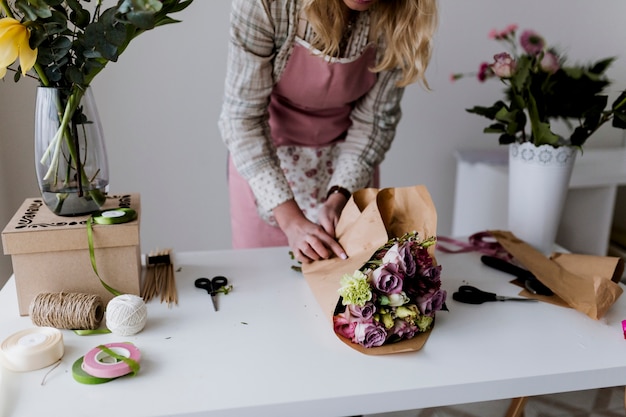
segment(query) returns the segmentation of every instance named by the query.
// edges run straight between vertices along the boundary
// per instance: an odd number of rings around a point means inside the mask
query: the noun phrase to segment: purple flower
[[[485,62],[482,62],[479,67],[478,74],[477,72],[477,77],[480,82],[483,82],[492,77],[495,75],[492,70],[489,63]]]
[[[416,269],[415,261],[411,250],[412,246],[410,242],[407,242],[401,245],[397,243],[392,246],[382,258],[382,263],[394,263],[398,265],[400,271],[407,276],[414,276]]]
[[[417,270],[417,266],[416,261],[414,257],[413,250],[413,246],[412,242],[408,242],[401,246],[399,252],[402,257],[404,261],[405,269],[405,274],[410,277],[414,276]]]
[[[421,313],[428,316],[432,316],[435,312],[441,310],[446,299],[447,294],[445,290],[439,289],[426,294],[418,299],[418,307]]]
[[[494,56],[494,63],[490,67],[495,75],[501,78],[511,78],[515,72],[516,68],[516,62],[510,54],[506,53],[501,53]]]
[[[439,288],[441,280],[440,281],[441,273],[441,265],[434,265],[427,268],[420,270],[420,274],[425,280],[428,287],[432,288],[434,287]]]
[[[390,335],[393,335],[401,339],[409,339],[414,337],[419,332],[419,328],[414,324],[413,324],[401,319],[395,319],[393,328],[389,332]]]
[[[414,278],[405,280],[404,290],[410,298],[416,298],[440,288],[441,284],[441,265],[431,265],[420,269]]]
[[[387,335],[387,331],[381,325],[376,322],[369,323],[357,323],[354,330],[354,337],[353,341],[362,345],[367,348],[378,346],[381,346],[385,342]]]
[[[540,35],[535,32],[531,30],[525,30],[520,37],[520,44],[526,53],[530,55],[537,55],[544,50],[545,46],[545,40]]]
[[[420,269],[423,268],[433,265],[433,260],[430,254],[426,248],[420,247],[419,247],[415,256],[416,256],[416,261],[417,265]]]
[[[371,302],[367,302],[364,306],[360,306],[355,304],[348,305],[349,312],[352,319],[357,322],[370,321],[376,311],[375,305]]]
[[[402,291],[403,279],[403,275],[398,265],[393,263],[389,263],[381,266],[372,272],[371,279],[372,277],[374,288],[384,294],[390,294],[399,293]]]

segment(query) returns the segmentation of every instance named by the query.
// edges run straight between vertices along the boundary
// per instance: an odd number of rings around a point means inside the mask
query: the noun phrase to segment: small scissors
[[[534,299],[515,297],[502,296],[481,290],[475,287],[467,285],[461,285],[458,290],[459,291],[453,293],[453,299],[460,302],[470,304],[481,304],[485,302],[496,301],[538,301]]]
[[[225,287],[228,283],[228,279],[223,276],[217,276],[210,279],[203,277],[199,278],[195,280],[195,286],[198,288],[205,289],[211,296],[214,311],[218,311],[217,302],[217,294],[221,288]]]

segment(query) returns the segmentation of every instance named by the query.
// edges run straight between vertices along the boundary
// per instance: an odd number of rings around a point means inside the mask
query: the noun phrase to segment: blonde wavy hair
[[[437,0],[379,0],[370,8],[375,38],[382,38],[385,48],[382,58],[371,71],[377,72],[401,68],[402,76],[398,83],[399,86],[405,86],[417,81],[428,89],[425,73],[432,54],[432,40],[438,24]],[[343,35],[346,15],[349,11],[342,0],[304,0],[304,11],[316,35],[313,41],[313,46],[331,56],[338,56],[340,43]]]

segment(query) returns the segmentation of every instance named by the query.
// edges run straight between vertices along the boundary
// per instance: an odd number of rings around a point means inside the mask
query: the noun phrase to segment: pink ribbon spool
[[[110,356],[97,346],[84,355],[82,367],[85,372],[95,377],[102,378],[115,378],[130,374],[132,370],[129,365]],[[105,344],[104,346],[119,355],[130,359],[138,363],[142,357],[139,349],[132,344],[120,342],[121,343],[113,343]]]

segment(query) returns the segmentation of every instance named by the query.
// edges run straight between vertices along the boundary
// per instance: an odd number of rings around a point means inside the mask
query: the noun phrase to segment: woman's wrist
[[[279,205],[273,209],[273,214],[279,226],[283,231],[290,226],[293,222],[298,220],[304,216],[301,210],[293,198],[284,202]]]
[[[327,193],[326,197],[327,201],[333,194],[340,194],[344,196],[346,200],[346,201],[350,199],[351,195],[350,191],[343,187],[334,185],[330,188]]]

